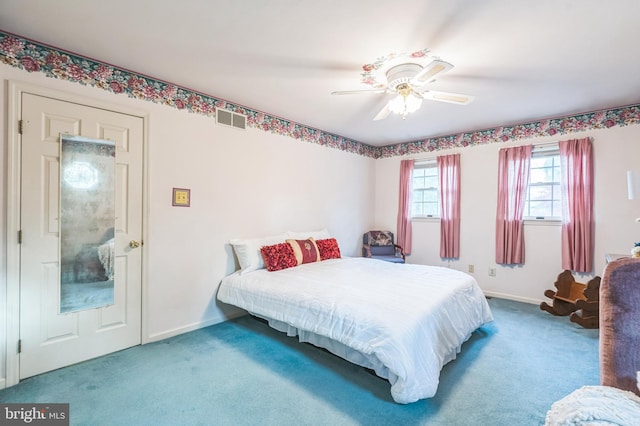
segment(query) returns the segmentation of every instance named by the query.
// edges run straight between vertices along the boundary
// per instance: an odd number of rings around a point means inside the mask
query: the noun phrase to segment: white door
[[[141,343],[141,316],[142,248],[129,243],[142,241],[142,184],[143,118],[27,93],[23,93],[21,117],[23,121],[22,139],[20,228],[22,232],[22,241],[20,245],[20,334],[19,375],[21,379],[136,345]],[[59,247],[59,147],[61,133],[114,141],[116,145],[115,254],[114,305],[66,314],[59,314],[60,288]]]

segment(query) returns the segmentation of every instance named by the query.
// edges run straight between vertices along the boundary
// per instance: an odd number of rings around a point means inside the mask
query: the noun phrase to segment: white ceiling
[[[640,103],[640,56],[637,45],[640,38],[640,1],[636,0],[275,0],[54,0],[3,0],[0,9],[0,29],[245,106],[355,140],[377,146]],[[394,114],[381,121],[372,120],[391,95],[365,95],[333,96],[332,91],[370,88],[361,82],[362,66],[393,53],[410,53],[427,48],[456,67],[434,82],[431,89],[475,95],[475,102],[464,106],[425,100],[421,109],[404,120]]]

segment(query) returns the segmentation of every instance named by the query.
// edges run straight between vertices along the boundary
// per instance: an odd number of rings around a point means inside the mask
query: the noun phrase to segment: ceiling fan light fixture
[[[387,102],[374,118],[374,121],[382,120],[392,112],[401,116],[404,120],[407,115],[419,109],[424,99],[463,105],[470,103],[475,97],[454,93],[431,91],[432,83],[454,67],[451,63],[446,62],[435,56],[430,55],[428,48],[409,54],[393,54],[378,59],[374,62],[363,65],[362,82],[374,88],[372,89],[351,91],[335,92],[331,94],[376,93],[396,93],[395,97]]]
[[[388,107],[391,111],[392,112],[396,114],[401,114],[404,109],[404,99],[401,95],[397,95],[395,98],[391,99],[388,103]]]
[[[405,118],[407,114],[413,113],[419,109],[422,103],[422,99],[412,93],[404,96],[400,95],[396,96],[395,98],[389,101],[388,105],[388,109],[395,114],[402,115],[403,118]]]
[[[422,103],[422,98],[420,98],[412,94],[405,98],[405,107],[407,112],[410,113],[417,111],[420,107]]]

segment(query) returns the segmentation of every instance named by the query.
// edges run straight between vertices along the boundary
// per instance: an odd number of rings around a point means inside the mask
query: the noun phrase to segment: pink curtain
[[[562,237],[562,268],[578,272],[591,272],[593,268],[594,230],[593,205],[593,162],[592,145],[589,138],[585,138],[559,142],[561,163],[563,204]]]
[[[411,214],[412,176],[414,165],[414,160],[402,160],[400,167],[399,202],[397,222],[397,235],[396,244],[402,246],[406,255],[410,254],[411,250],[412,238]]]
[[[460,155],[456,154],[443,156],[437,157],[440,196],[441,206],[440,211],[441,215],[440,222],[440,258],[459,258],[460,224]]]
[[[532,145],[514,147],[512,148],[504,148],[499,151],[498,178],[498,200],[496,220],[496,264],[523,264],[525,259],[523,215],[529,178],[530,164]]]

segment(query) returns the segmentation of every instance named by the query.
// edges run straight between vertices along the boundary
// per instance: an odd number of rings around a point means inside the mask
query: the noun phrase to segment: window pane
[[[537,217],[547,217],[551,216],[552,202],[550,201],[530,201],[529,206],[530,204],[530,216]]]
[[[544,164],[544,159],[541,157],[536,157],[535,154],[533,154],[530,163],[530,168],[537,168],[542,167],[546,164]]]
[[[561,200],[557,200],[552,202],[552,208],[553,210],[552,215],[556,217],[562,217],[562,204]]]
[[[434,166],[426,168],[423,169],[425,174],[425,176],[437,176],[437,167],[435,164]]]
[[[437,204],[438,200],[438,191],[434,190],[425,190],[424,195],[424,201],[428,201],[433,202]]]
[[[533,169],[533,167],[530,171],[530,183],[553,182],[553,168],[539,168]]]
[[[438,177],[436,176],[429,176],[425,178],[425,186],[431,188],[437,188],[438,186]]]
[[[541,155],[535,156],[537,155],[533,154],[531,159],[530,166],[532,168],[548,167],[553,166],[555,156],[551,155]]]
[[[536,200],[552,200],[552,185],[538,185],[536,186],[531,186],[529,193],[529,200],[533,201]]]
[[[423,215],[426,216],[437,216],[439,215],[438,204],[436,203],[427,203],[423,204]]]
[[[530,183],[535,183],[544,182],[545,178],[545,175],[542,169],[537,169],[531,168],[530,173]]]

